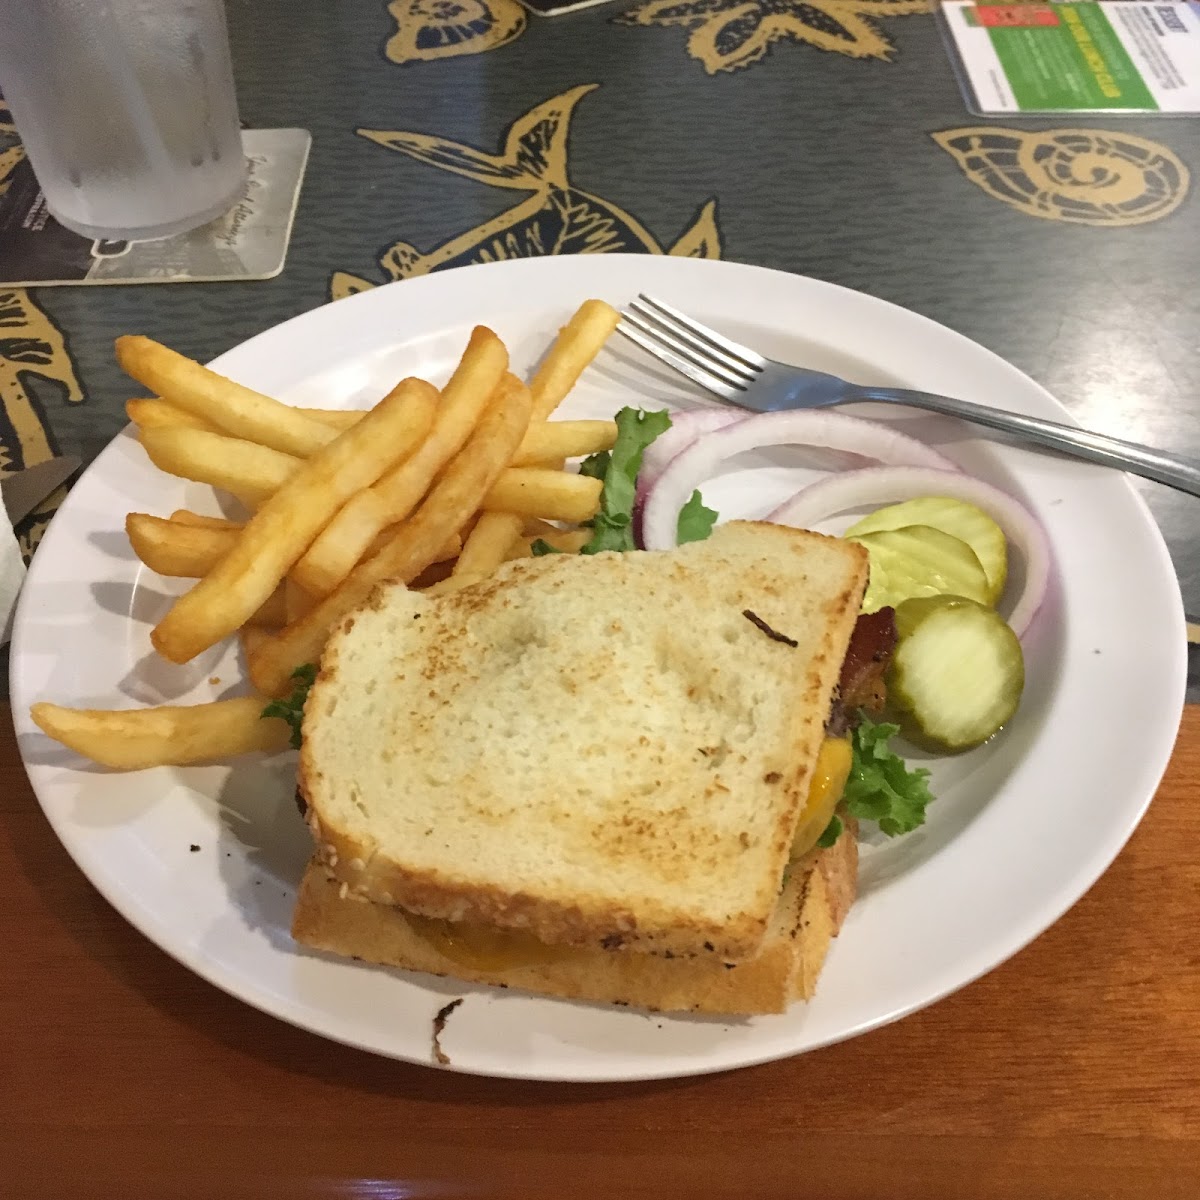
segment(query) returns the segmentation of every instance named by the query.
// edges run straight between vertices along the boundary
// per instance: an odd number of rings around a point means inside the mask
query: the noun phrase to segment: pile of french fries
[[[116,348],[121,368],[156,395],[125,406],[154,465],[170,474],[212,486],[235,497],[250,515],[243,523],[180,510],[167,517],[130,512],[125,528],[138,559],[159,574],[196,580],[150,633],[155,651],[172,662],[184,664],[231,635],[240,636],[254,695],[205,704],[110,711],[34,704],[32,718],[46,734],[100,765],[126,770],[199,762],[286,746],[291,730],[283,719],[260,717],[269,700],[288,693],[295,670],[319,662],[328,633],[383,581],[395,580],[433,594],[469,587],[486,578],[507,560],[528,555],[539,537],[563,551],[577,551],[590,535],[577,527],[596,512],[602,483],[565,466],[566,461],[613,447],[617,428],[611,421],[553,421],[551,416],[614,330],[619,314],[604,302],[589,300],[570,318],[528,385],[510,372],[508,350],[491,330],[478,326],[442,392],[420,379],[406,378],[367,412],[294,408],[242,386],[144,337],[121,337]]]

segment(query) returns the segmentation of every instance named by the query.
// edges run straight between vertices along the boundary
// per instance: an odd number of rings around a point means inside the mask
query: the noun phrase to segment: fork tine
[[[701,371],[705,371],[725,386],[744,390],[753,382],[753,378],[725,366],[710,355],[695,350],[660,322],[647,318],[639,311],[631,309],[622,314],[622,319],[650,339]]]
[[[640,318],[642,328],[651,331],[676,349],[686,357],[712,370],[732,382],[748,385],[754,381],[759,371],[709,345],[705,339],[691,332],[688,326],[661,315],[642,303],[636,301],[631,303],[629,312]]]
[[[656,335],[645,333],[626,313],[617,326],[616,331],[665,364],[689,378],[702,387],[727,400],[738,401],[745,388],[728,382],[707,369],[680,355],[659,340]]]
[[[694,336],[706,342],[715,349],[756,371],[762,371],[770,361],[748,347],[734,341],[667,304],[644,293],[639,295],[639,300],[657,311],[661,318],[666,317]]]

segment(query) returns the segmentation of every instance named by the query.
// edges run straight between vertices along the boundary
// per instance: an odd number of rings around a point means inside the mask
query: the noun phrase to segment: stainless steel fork
[[[1077,427],[916,390],[855,385],[830,374],[785,364],[761,355],[702,324],[669,305],[643,294],[623,313],[617,331],[666,364],[729,403],[757,412],[818,408],[855,402],[894,402],[948,415],[1001,431],[1072,456],[1124,470],[1200,497],[1200,462]]]

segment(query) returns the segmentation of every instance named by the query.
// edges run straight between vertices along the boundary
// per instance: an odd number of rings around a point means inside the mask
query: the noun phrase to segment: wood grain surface
[[[1195,850],[1200,789],[1200,706],[1188,707],[1169,771],[1146,820],[1109,872],[1068,915],[1015,959],[941,1004],[864,1038],[798,1058],[719,1076],[632,1085],[532,1085],[467,1077],[399,1064],[331,1044],[250,1009],[194,976],[124,923],[74,867],[48,827],[25,780],[8,716],[0,727],[0,915],[6,972],[0,1002],[5,1087],[0,1092],[0,1197],[218,1197],[655,1197],[992,1198],[1194,1197],[1200,1190],[1200,860]]]

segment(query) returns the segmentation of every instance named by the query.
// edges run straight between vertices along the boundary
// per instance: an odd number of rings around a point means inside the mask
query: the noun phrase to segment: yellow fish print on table
[[[395,34],[385,43],[384,52],[389,61],[402,64],[475,54],[498,48],[520,36],[526,26],[527,12],[517,0],[391,0],[388,7],[397,27]]]
[[[508,127],[501,153],[491,154],[468,145],[421,133],[359,129],[359,135],[427,164],[489,185],[530,193],[526,200],[424,254],[403,240],[387,247],[378,262],[389,281],[464,265],[519,258],[578,253],[639,252],[719,259],[721,243],[714,198],[703,204],[679,239],[667,249],[628,211],[611,202],[575,187],[568,179],[567,152],[570,118],[577,103],[598,85],[580,85],[534,107]],[[371,280],[339,270],[331,278],[331,297],[336,299],[376,286]]]
[[[1128,226],[1158,220],[1172,213],[1185,199],[1191,182],[1187,167],[1168,147],[1133,134],[1092,129],[1060,129],[1029,131],[987,126],[954,129],[932,133],[932,139],[952,156],[968,178],[987,194],[1029,215],[1053,220],[1097,226]]]
[[[26,387],[29,376],[60,384],[69,402],[82,402],[85,396],[62,333],[45,312],[38,307],[27,289],[0,288],[0,475],[13,473],[52,457],[57,452],[39,406]],[[61,487],[43,502],[16,529],[26,556],[31,554],[66,492]]]
[[[48,459],[57,452],[40,408],[25,386],[30,376],[61,384],[69,402],[81,402],[85,397],[63,334],[26,289],[0,287],[0,476],[13,473]],[[0,99],[0,197],[6,192],[12,171],[24,156],[6,104]],[[18,526],[17,533],[26,559],[32,552],[66,492],[60,487]]]
[[[932,12],[933,0],[719,0],[648,0],[613,18],[615,24],[638,26],[680,26],[691,30],[687,45],[688,54],[700,61],[709,74],[747,67],[764,60],[776,42],[797,42],[856,58],[889,59],[895,47],[873,22],[872,18],[894,17]]]

